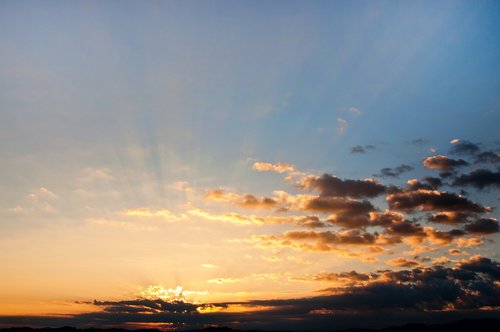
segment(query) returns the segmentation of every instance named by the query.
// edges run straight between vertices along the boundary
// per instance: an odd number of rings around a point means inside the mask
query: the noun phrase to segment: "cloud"
[[[411,179],[407,181],[407,186],[409,190],[417,190],[421,189],[430,190],[434,190],[444,185],[443,181],[439,178],[431,177],[425,177],[420,180],[416,179]]]
[[[426,168],[438,170],[443,171],[452,171],[457,168],[469,165],[465,160],[459,159],[457,160],[448,158],[447,156],[441,155],[429,157],[423,159],[423,164]]]
[[[375,146],[373,145],[368,145],[362,146],[358,145],[350,148],[350,153],[353,154],[360,153],[358,154],[363,154],[367,152],[367,150],[374,150],[375,148]]]
[[[185,192],[188,193],[192,193],[194,192],[194,188],[190,187],[189,183],[186,181],[177,181],[173,183],[172,183],[169,187],[177,191]]]
[[[379,235],[358,230],[345,230],[337,232],[333,231],[323,231],[323,232],[307,230],[291,230],[278,235],[253,235],[249,241],[255,243],[260,247],[289,248],[302,251],[323,252],[332,252],[342,256],[365,259],[367,256],[337,246],[369,247],[378,244],[379,240]]]
[[[406,172],[413,171],[414,167],[404,164],[400,164],[402,165],[397,166],[394,168],[384,168],[380,170],[380,174],[374,176],[383,177],[398,177],[402,174]]]
[[[386,263],[391,266],[400,267],[408,267],[410,268],[419,267],[421,266],[419,262],[402,257],[397,257],[399,258],[392,259],[387,261]]]
[[[374,273],[361,273],[354,271],[337,273],[331,272],[326,272],[314,275],[311,279],[315,281],[331,282],[335,282],[349,284],[357,284],[367,282],[372,280],[379,276]]]
[[[273,171],[271,172],[283,173],[294,172],[295,169],[294,169],[293,165],[282,163],[273,164],[271,163],[257,162],[255,163],[254,163],[252,168],[257,171],[262,172]]]
[[[347,121],[344,119],[339,117],[338,119],[337,117],[337,129],[336,127],[337,134],[342,135],[346,132],[347,128]]]
[[[412,144],[421,147],[419,146],[423,146],[429,143],[429,141],[425,139],[419,138],[420,139],[415,139],[410,142]]]
[[[493,171],[486,169],[476,169],[470,173],[461,175],[456,177],[451,185],[458,186],[472,186],[479,189],[484,189],[488,187],[495,187],[500,188],[500,171]]]
[[[270,209],[277,206],[278,202],[274,199],[265,197],[260,198],[250,194],[244,194],[240,195],[235,193],[228,192],[222,189],[216,189],[214,190],[210,190],[205,192],[205,199],[209,200],[216,201],[237,205],[248,208],[259,208]]]
[[[409,236],[413,237],[416,236],[421,237],[425,237],[426,235],[424,228],[419,225],[409,221],[405,220],[406,221],[400,221],[394,222],[387,226],[386,230],[388,234],[402,236]]]
[[[461,269],[471,271],[477,273],[482,273],[494,278],[500,279],[500,263],[492,260],[489,258],[477,255],[472,257],[468,260],[460,263],[459,266]],[[499,291],[497,288],[497,292]]]
[[[450,142],[452,146],[450,149],[450,153],[454,154],[471,155],[478,153],[480,150],[479,146],[476,144],[472,143],[468,141],[463,141],[456,139],[455,139]]]
[[[486,151],[476,155],[475,163],[500,163],[500,155],[490,151]]]
[[[492,218],[484,218],[472,222],[468,224],[465,226],[465,230],[473,234],[487,234],[498,233],[499,231],[499,224],[497,220]]]
[[[357,108],[353,107],[349,107],[351,108],[347,109],[347,112],[358,116],[362,114],[362,111]]]
[[[319,191],[321,196],[339,196],[357,198],[363,198],[367,197],[372,198],[384,193],[386,192],[386,187],[375,180],[371,179],[361,180],[355,180],[347,179],[343,180],[337,177],[326,174],[321,175],[323,176],[308,176],[303,178],[300,183],[302,187],[308,190],[315,190]]]
[[[468,222],[471,217],[473,217],[473,214],[469,213],[460,212],[454,211],[441,211],[443,212],[434,213],[427,219],[431,222],[447,224],[457,224],[464,223]]]
[[[103,311],[116,314],[120,313],[124,314],[133,313],[151,314],[158,313],[175,313],[179,312],[190,313],[195,313],[198,306],[194,304],[181,301],[168,301],[160,299],[137,299],[139,300],[117,301],[100,301],[94,300],[93,304],[96,306],[104,307]]]
[[[318,216],[267,216],[245,215],[234,213],[214,214],[198,209],[192,209],[187,212],[189,215],[198,216],[206,219],[226,222],[238,225],[259,225],[282,224],[287,224],[300,226],[313,228],[326,227],[326,223],[321,221]]]
[[[240,278],[226,278],[218,277],[220,278],[216,278],[207,280],[207,283],[221,284],[236,283],[241,282],[244,280]]]
[[[328,196],[324,197],[308,196],[310,197],[304,196],[298,200],[298,204],[296,208],[299,210],[312,212],[327,213],[334,213],[351,216],[365,214],[375,210],[374,206],[370,202],[365,200],[361,201],[340,197]]]
[[[387,270],[374,273],[353,271],[347,272],[325,272],[313,276],[309,279],[321,282],[332,282],[336,286],[320,290],[322,295],[310,297],[206,303],[192,303],[182,300],[150,299],[139,299],[116,301],[96,300],[91,303],[101,311],[53,317],[44,317],[8,316],[0,317],[0,323],[49,326],[58,325],[109,327],[123,326],[140,323],[163,323],[175,328],[190,329],[203,327],[208,325],[268,329],[328,330],[332,328],[350,326],[333,324],[352,324],[353,320],[367,322],[371,328],[374,323],[387,324],[400,320],[405,322],[413,320],[422,321],[433,317],[441,321],[450,317],[465,318],[479,314],[497,318],[498,310],[491,310],[499,306],[500,288],[498,282],[500,275],[500,263],[481,256],[474,256],[469,259],[457,262],[453,267],[434,266],[399,270]],[[217,278],[213,281],[222,283],[229,282],[238,283],[239,278]],[[376,317],[384,317],[380,321],[374,320]]]
[[[408,212],[414,212],[418,210],[427,211],[441,210],[448,211],[456,211],[480,213],[491,211],[491,208],[483,206],[457,194],[446,192],[442,192],[435,190],[430,190],[420,189],[418,190],[411,190],[387,195],[387,201],[391,209]]]
[[[121,213],[126,216],[143,217],[149,218],[152,217],[160,217],[167,220],[176,220],[180,218],[175,214],[168,210],[164,209],[156,210],[152,210],[148,208],[138,208],[136,209],[126,210]]]

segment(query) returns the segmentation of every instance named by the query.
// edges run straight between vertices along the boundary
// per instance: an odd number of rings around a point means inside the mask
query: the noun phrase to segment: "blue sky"
[[[261,273],[274,273],[294,279],[324,271],[354,268],[363,272],[384,268],[395,252],[411,257],[399,247],[376,262],[350,262],[346,257],[331,262],[326,255],[280,248],[264,254],[248,242],[251,236],[285,231],[285,225],[241,228],[218,222],[214,215],[228,213],[267,214],[229,206],[239,199],[225,197],[222,205],[207,199],[209,193],[221,187],[225,192],[271,197],[279,190],[299,195],[298,184],[325,173],[343,179],[372,179],[403,188],[407,180],[440,173],[422,164],[424,158],[441,155],[469,162],[467,167],[448,168],[455,172],[442,190],[460,193],[460,189],[450,183],[480,167],[498,173],[498,163],[476,166],[473,154],[451,154],[454,144],[471,143],[482,152],[499,153],[500,91],[500,3],[493,1],[7,1],[0,1],[0,238],[0,258],[8,260],[13,274],[3,277],[3,285],[12,283],[17,272],[27,275],[14,291],[0,286],[6,300],[0,303],[0,314],[33,314],[28,307],[35,301],[88,301],[98,297],[120,299],[137,294],[137,288],[155,284],[170,290],[178,286],[201,290],[197,301],[227,301],[236,296],[236,301],[311,296],[318,286],[293,283],[272,293],[274,278],[259,287],[248,286],[252,274],[240,260],[242,255],[273,257],[291,263],[293,256],[312,263],[304,267],[282,264],[274,270],[267,259],[253,263]],[[498,205],[498,181],[483,187],[463,187],[469,199],[494,207]],[[483,244],[471,249],[469,253],[498,259],[497,234],[482,234]],[[237,274],[245,294],[215,288],[215,277],[229,277]],[[258,162],[293,165],[294,171],[263,173],[255,170]],[[54,269],[68,261],[83,261],[80,267],[70,264],[59,288],[51,280]],[[77,278],[82,269],[109,269],[106,280]],[[381,170],[405,164],[412,169],[392,178],[377,177]],[[378,210],[386,210],[388,196],[371,197]],[[29,279],[31,264],[40,264],[40,281]],[[106,254],[99,259],[84,250],[89,245]],[[30,253],[30,242],[41,248],[40,257]],[[173,272],[157,264],[176,261]],[[498,218],[498,210],[492,210],[484,218]],[[101,282],[94,294],[89,294],[89,286]],[[351,153],[355,146],[363,147],[363,153]],[[48,307],[35,315],[61,309]],[[139,222],[128,219],[131,215],[142,216]],[[202,241],[206,255],[198,257]],[[74,312],[98,309],[75,307]],[[222,261],[208,262],[219,253]],[[220,267],[214,273],[207,265]],[[81,280],[77,288],[70,280]],[[422,210],[415,215],[424,218]]]

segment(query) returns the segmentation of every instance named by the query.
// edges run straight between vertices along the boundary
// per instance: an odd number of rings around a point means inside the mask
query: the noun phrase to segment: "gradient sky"
[[[0,325],[137,327],[186,328],[219,325],[248,328],[322,329],[364,326],[375,327],[414,321],[440,322],[461,317],[498,317],[500,305],[499,209],[500,167],[500,1],[14,1],[0,0]]]

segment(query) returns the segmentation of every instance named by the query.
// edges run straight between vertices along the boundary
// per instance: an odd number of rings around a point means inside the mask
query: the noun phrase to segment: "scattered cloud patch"
[[[385,168],[381,169],[379,174],[373,175],[378,177],[387,178],[391,177],[396,178],[400,176],[401,174],[414,170],[414,167],[404,164],[399,165],[393,168]]]
[[[293,166],[293,165],[288,164],[284,163],[279,163],[275,164],[262,162],[258,162],[254,163],[252,168],[257,171],[262,172],[267,172],[271,171],[272,172],[283,173],[294,172],[295,170]]]
[[[338,119],[337,117],[337,126],[336,131],[338,135],[343,135],[347,130],[348,123],[347,120],[344,119],[339,117]]]
[[[465,155],[473,155],[479,152],[480,152],[480,148],[478,145],[468,141],[463,140],[465,141],[455,139],[450,142],[453,145],[450,149],[450,153],[454,154]]]
[[[368,145],[362,146],[358,145],[350,148],[350,153],[353,154],[363,154],[367,152],[369,150],[373,150],[377,148],[373,145]]]

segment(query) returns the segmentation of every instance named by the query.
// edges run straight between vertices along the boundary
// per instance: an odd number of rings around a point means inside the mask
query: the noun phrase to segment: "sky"
[[[448,322],[459,318],[500,317],[499,197],[500,179],[500,2],[494,1],[55,1],[0,0],[0,326],[154,327],[167,330],[220,326],[267,329],[314,330],[360,327],[381,327],[409,322]]]

